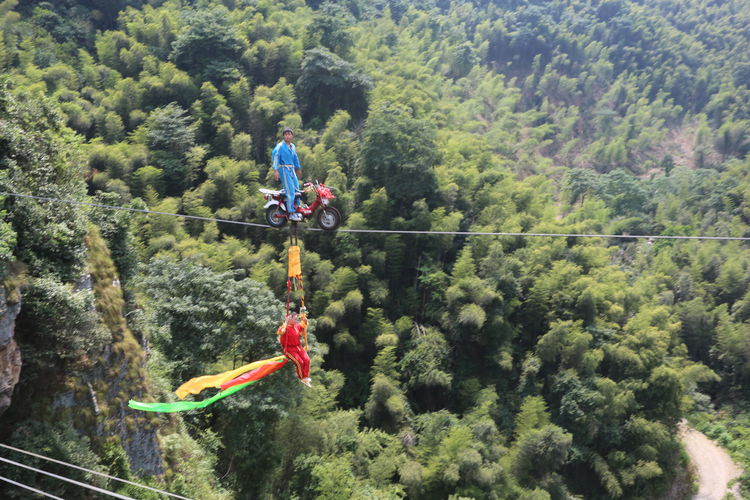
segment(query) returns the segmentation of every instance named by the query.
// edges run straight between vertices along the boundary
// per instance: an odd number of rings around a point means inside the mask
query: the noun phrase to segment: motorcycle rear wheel
[[[267,208],[265,214],[266,221],[271,227],[275,228],[279,228],[284,226],[287,222],[287,217],[282,216],[287,213],[282,209],[280,205],[272,205]]]

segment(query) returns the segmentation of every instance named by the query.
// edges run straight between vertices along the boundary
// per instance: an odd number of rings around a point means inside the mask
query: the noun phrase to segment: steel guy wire
[[[0,443],[0,447],[52,462],[69,467],[92,474],[100,476],[134,486],[153,491],[168,496],[185,500],[190,500],[189,498],[152,487],[113,476],[76,465],[25,450]]]
[[[1,457],[0,458],[0,462],[8,463],[8,464],[27,469],[45,475],[79,486],[123,500],[136,500],[136,499],[101,488],[74,480],[63,476],[58,475],[20,463]]]
[[[24,489],[29,490],[43,496],[54,499],[59,500],[65,500],[61,498],[48,493],[25,484],[0,476],[0,481],[3,481]]]

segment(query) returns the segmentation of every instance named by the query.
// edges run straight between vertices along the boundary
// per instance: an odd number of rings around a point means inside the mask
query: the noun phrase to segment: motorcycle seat
[[[278,190],[272,190],[264,188],[260,188],[259,191],[263,194],[265,194],[275,196],[286,195],[286,193],[284,189]],[[296,190],[296,196],[301,196],[304,192],[300,190]]]

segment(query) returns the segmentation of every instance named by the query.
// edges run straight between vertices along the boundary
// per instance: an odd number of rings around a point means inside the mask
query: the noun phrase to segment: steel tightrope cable
[[[89,469],[76,465],[35,453],[0,443],[0,447],[37,458],[72,468],[78,470],[103,477],[116,481],[162,494],[171,497],[186,500],[190,500],[189,498],[135,482],[123,479],[107,474]]]
[[[651,241],[656,240],[704,240],[727,241],[750,241],[750,237],[728,236],[694,236],[672,235],[646,235],[614,234],[580,233],[551,233],[517,232],[465,231],[404,230],[372,229],[359,229],[343,228],[331,232],[353,233],[423,235],[479,236],[546,237],[591,238],[631,240],[636,239]],[[270,229],[275,229],[268,225],[263,224],[166,212],[103,204],[8,192],[0,192],[0,196],[7,196],[32,199],[76,205],[127,211],[148,214],[173,216],[188,219]],[[307,228],[308,231],[325,231],[319,228]]]
[[[10,196],[14,197],[34,199],[42,201],[65,203],[73,205],[86,206],[109,209],[121,210],[139,213],[174,216],[189,219],[227,223],[253,227],[270,228],[270,226],[262,224],[198,216],[157,211],[112,205],[63,199],[33,195],[29,195],[9,192],[0,192],[0,196]]]

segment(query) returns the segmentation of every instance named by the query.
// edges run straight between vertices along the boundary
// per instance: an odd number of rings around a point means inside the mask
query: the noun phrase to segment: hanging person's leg
[[[303,360],[301,356],[299,346],[289,346],[284,351],[284,355],[293,363],[297,377],[301,380],[305,377],[304,369]],[[309,368],[308,371],[309,374]]]
[[[311,383],[310,372],[310,360],[309,356],[306,351],[302,348],[300,348],[301,354],[300,358],[301,364],[301,371],[302,377],[300,378],[301,382],[309,387],[312,387]]]
[[[310,361],[309,356],[302,346],[289,346],[284,352],[288,359],[292,361],[295,367],[295,371],[298,378],[302,383],[309,387],[312,387],[311,380],[309,375],[310,369]]]

